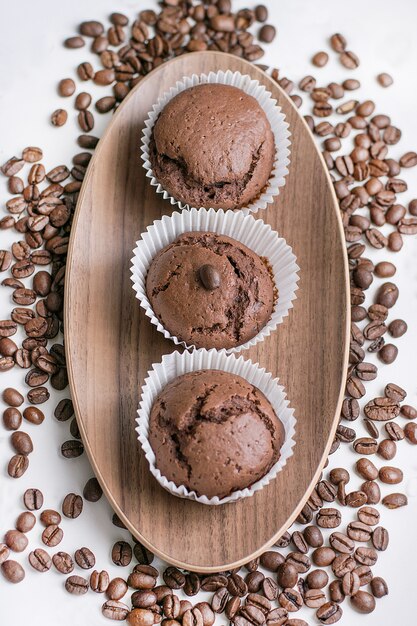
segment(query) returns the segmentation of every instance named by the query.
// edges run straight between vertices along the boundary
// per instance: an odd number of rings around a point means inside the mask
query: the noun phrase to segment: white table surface
[[[322,0],[314,3],[307,0],[269,0],[270,21],[277,26],[278,35],[262,61],[281,68],[281,76],[288,76],[297,81],[308,72],[314,74],[322,84],[352,76],[359,78],[364,86],[355,96],[378,101],[378,112],[387,113],[403,131],[404,139],[390,151],[393,157],[417,148],[417,38],[415,32],[417,5],[413,0],[401,0],[394,4],[388,0],[352,0],[348,3],[337,0]],[[62,48],[61,41],[76,32],[77,23],[85,19],[104,19],[114,9],[134,17],[139,10],[153,6],[153,0],[131,1],[89,0],[60,3],[55,0],[20,1],[0,4],[0,163],[28,145],[38,145],[44,149],[44,165],[68,164],[76,150],[76,115],[69,102],[57,97],[56,86],[60,78],[73,76],[77,64],[92,57],[87,48],[71,51]],[[59,507],[63,497],[69,491],[81,493],[86,479],[92,475],[87,459],[65,460],[60,455],[60,444],[69,437],[68,423],[57,423],[52,414],[58,399],[69,392],[53,392],[49,402],[41,407],[47,418],[41,427],[23,424],[33,439],[35,450],[30,459],[30,468],[20,480],[11,480],[5,470],[11,452],[9,433],[0,426],[0,535],[13,526],[17,515],[23,510],[21,496],[26,488],[36,486],[45,493],[45,507]],[[417,555],[415,532],[417,513],[417,449],[403,441],[393,463],[401,465],[406,475],[401,489],[409,494],[409,507],[395,511],[382,510],[381,523],[389,529],[391,541],[389,551],[380,554],[373,573],[385,577],[390,587],[390,595],[379,602],[373,615],[361,617],[350,608],[348,600],[343,603],[344,624],[388,625],[394,623],[411,624],[415,618],[415,563]],[[110,623],[99,612],[103,597],[91,592],[81,597],[71,597],[63,588],[65,577],[53,571],[42,575],[28,567],[23,584],[12,586],[0,580],[0,624],[6,626],[42,626],[58,622],[61,626]],[[402,383],[408,391],[410,404],[416,404],[417,302],[417,258],[416,237],[408,237],[400,255],[377,251],[368,255],[377,260],[393,260],[399,268],[395,279],[401,291],[394,316],[405,318],[409,325],[409,332],[396,342],[400,350],[396,364],[380,368],[379,378],[367,386],[367,398],[380,393],[387,382]],[[64,539],[58,548],[71,552],[85,544],[96,553],[98,569],[108,569],[111,576],[122,575],[124,570],[113,565],[109,557],[112,543],[121,538],[129,539],[128,534],[112,525],[110,508],[104,498],[97,504],[86,503],[81,518],[63,521]],[[363,63],[353,72],[343,69],[332,52],[327,66],[320,70],[308,64],[313,53],[328,48],[327,38],[334,32],[342,32]],[[352,468],[355,456],[345,444],[331,459],[331,465]],[[58,107],[68,107],[69,120],[65,127],[56,130],[49,123],[49,114]],[[417,168],[403,172],[411,190],[401,196],[400,203],[417,196]],[[2,375],[2,386],[21,384],[25,374],[17,369]],[[384,91],[374,77],[383,70],[392,73],[396,83]],[[0,320],[7,316],[11,306],[10,293],[5,289],[0,294]],[[37,525],[29,535],[29,549],[40,546],[41,526]],[[101,132],[110,117],[97,115],[94,134]],[[0,233],[0,247],[7,247],[15,236],[7,231]],[[302,617],[310,623],[316,623],[313,610],[304,610],[293,617]],[[8,199],[4,178],[0,183],[1,201]],[[88,91],[103,95],[106,90],[93,87],[89,83],[84,85]],[[352,473],[351,485],[359,486],[361,480]],[[344,519],[348,522],[355,512],[346,510]],[[26,564],[27,552],[16,559]],[[244,7],[247,3],[239,0],[233,6]]]

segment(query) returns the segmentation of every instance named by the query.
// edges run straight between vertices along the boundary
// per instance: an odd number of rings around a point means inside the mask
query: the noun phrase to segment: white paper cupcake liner
[[[162,362],[155,364],[149,372],[142,389],[142,395],[138,414],[136,431],[152,474],[161,486],[174,495],[183,498],[191,499],[206,505],[218,505],[236,501],[245,497],[249,497],[270,483],[284,467],[288,460],[292,456],[295,443],[295,430],[296,420],[293,409],[289,405],[284,389],[272,375],[256,364],[249,360],[245,360],[242,356],[228,355],[223,351],[201,349],[190,352],[185,351],[181,354],[177,351],[163,357]],[[281,457],[265,476],[248,488],[234,492],[229,496],[224,498],[199,496],[193,491],[189,491],[185,486],[177,486],[162,475],[155,465],[155,456],[148,440],[150,411],[156,398],[166,385],[177,377],[189,372],[204,369],[223,370],[240,376],[258,388],[268,399],[285,428],[285,437],[281,450]]]
[[[276,156],[270,178],[265,189],[258,198],[248,205],[239,210],[246,214],[266,208],[279,193],[280,188],[284,186],[290,160],[290,138],[289,125],[285,120],[285,116],[277,102],[260,82],[252,79],[247,75],[229,71],[197,75],[185,77],[167,92],[159,98],[148,115],[142,135],[141,152],[145,170],[152,186],[156,187],[156,192],[163,194],[164,199],[168,199],[172,205],[178,205],[181,210],[191,208],[190,206],[177,200],[167,192],[154,176],[150,161],[149,144],[153,126],[159,114],[168,102],[180,92],[197,85],[205,83],[230,85],[239,88],[256,99],[264,111],[270,123],[275,139]]]
[[[161,323],[155,314],[146,292],[146,277],[155,254],[174,241],[183,233],[197,231],[207,231],[228,236],[242,243],[258,255],[267,258],[273,275],[278,295],[270,320],[255,337],[243,344],[227,350],[227,352],[240,351],[254,345],[270,335],[288,314],[296,297],[299,268],[291,248],[272,228],[260,219],[256,220],[253,216],[233,211],[194,209],[188,211],[176,212],[153,223],[137,242],[132,261],[131,276],[133,287],[141,306],[150,320],[165,337],[188,348],[195,347],[187,344],[171,334]]]

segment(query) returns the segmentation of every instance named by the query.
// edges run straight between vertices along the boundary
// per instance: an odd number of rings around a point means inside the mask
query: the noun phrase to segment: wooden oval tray
[[[207,52],[184,55],[156,68],[137,85],[120,107],[98,145],[83,184],[74,221],[67,264],[65,307],[66,349],[71,392],[84,444],[95,472],[113,508],[133,534],[162,559],[191,570],[205,572],[228,569],[249,561],[273,543],[298,515],[325,462],[337,426],[347,363],[348,333],[348,276],[343,231],[330,178],[308,128],[289,98],[264,72],[250,63],[225,53]],[[135,298],[130,279],[130,262],[135,242],[154,220],[172,212],[172,206],[157,195],[145,177],[139,154],[140,137],[145,118],[157,98],[185,75],[221,70],[244,72],[267,87],[282,107],[291,129],[291,163],[286,185],[273,205],[256,215],[277,230],[292,245],[301,269],[298,296],[294,308],[272,336],[243,354],[278,376],[298,417],[294,455],[276,480],[253,497],[219,507],[209,507],[175,497],[162,490],[151,475],[136,438],[135,421],[143,381],[152,364],[176,348],[152,326]]]

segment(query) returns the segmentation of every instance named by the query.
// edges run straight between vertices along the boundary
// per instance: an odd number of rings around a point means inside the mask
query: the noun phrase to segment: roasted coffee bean
[[[345,469],[343,468],[336,468],[332,469],[329,475],[330,480],[334,485],[338,485],[339,483],[343,482],[346,484],[349,482],[350,478],[349,472]]]
[[[372,593],[376,598],[381,598],[388,594],[388,587],[386,582],[383,578],[379,577],[375,577],[370,581],[370,585]]]
[[[166,585],[172,589],[180,589],[184,587],[186,581],[185,576],[177,567],[168,567],[162,575]],[[201,586],[203,590],[209,590],[214,591],[221,586],[227,586],[227,578],[224,576],[218,576],[215,575],[204,578]]]
[[[249,593],[257,593],[261,589],[263,581],[265,577],[260,571],[252,571],[254,572],[249,572],[245,578],[245,581],[247,585]]]
[[[417,418],[417,409],[409,405],[402,405],[401,410],[401,415],[407,419],[413,420]]]
[[[101,487],[96,478],[92,476],[87,482],[84,487],[83,495],[86,500],[90,502],[97,502],[102,496],[103,492]]]
[[[51,115],[51,121],[52,125],[59,127],[64,125],[66,122],[68,118],[68,114],[66,110],[62,109],[56,109]]]
[[[38,548],[31,552],[30,553],[28,559],[31,566],[36,570],[43,573],[47,571],[51,568],[52,562],[51,558],[46,551],[40,548]]]
[[[370,540],[372,532],[372,528],[369,525],[359,521],[353,521],[348,524],[347,533],[350,538],[355,541],[365,542]]]
[[[327,602],[317,609],[316,616],[322,624],[333,624],[340,620],[342,616],[343,612],[341,608],[337,603],[331,602]]]
[[[287,562],[283,562],[285,563],[280,564],[277,571],[277,580],[280,587],[284,588],[289,587],[293,587],[296,585],[298,578],[298,571],[294,564]]]
[[[42,534],[42,540],[45,545],[49,547],[54,547],[59,544],[62,540],[63,536],[63,532],[61,528],[55,524],[46,527]]]
[[[409,443],[416,445],[417,443],[417,424],[415,423],[408,423],[404,428],[404,434]]]
[[[88,581],[84,578],[80,576],[73,575],[68,578],[65,583],[65,587],[68,592],[75,595],[82,595],[88,592],[89,585]]]
[[[360,458],[356,463],[356,469],[360,476],[367,480],[375,480],[378,476],[378,470],[374,464],[370,460],[365,458]]]
[[[367,614],[373,612],[376,605],[374,597],[369,593],[365,591],[360,590],[351,598],[351,602],[353,606],[358,612]]]
[[[49,399],[50,395],[48,389],[45,387],[37,387],[30,390],[27,395],[27,398],[30,403],[35,405],[40,404],[45,402]]]
[[[404,439],[405,435],[404,431],[397,423],[393,422],[387,422],[384,426],[384,427],[389,438],[394,441],[399,441],[403,439]]]
[[[408,327],[405,321],[401,320],[394,320],[389,324],[388,329],[388,331],[392,337],[396,338],[400,337],[406,333]]]
[[[309,549],[308,545],[305,539],[303,534],[299,531],[295,531],[292,535],[291,539],[297,551],[305,554],[308,553]]]
[[[390,509],[395,509],[404,506],[408,505],[408,499],[405,494],[397,493],[393,493],[386,496],[382,499],[382,504]]]
[[[158,597],[154,589],[153,591],[147,590],[141,590],[139,591],[135,591],[132,595],[131,600],[133,608],[150,608],[157,604]],[[90,580],[90,587],[91,585],[91,578]]]
[[[131,563],[132,557],[132,550],[131,545],[124,541],[117,541],[113,546],[111,556],[113,563],[116,565],[125,567]]]
[[[10,440],[12,446],[17,454],[26,456],[30,454],[33,450],[33,443],[31,437],[26,433],[21,431],[17,431],[12,434]]]
[[[72,558],[68,553],[61,551],[52,556],[52,561],[57,571],[63,574],[67,574],[72,572],[74,568],[74,564]]]
[[[64,46],[71,49],[74,49],[82,47],[86,44],[83,38],[79,36],[75,36],[73,37],[67,38],[64,42]]]
[[[84,569],[89,569],[95,565],[95,557],[93,553],[88,548],[84,547],[79,549],[75,551],[75,560],[78,566]]]
[[[354,555],[355,558],[358,563],[372,567],[376,563],[378,556],[376,552],[373,548],[364,547],[360,546],[360,547],[356,548]]]
[[[225,586],[223,587],[219,587],[215,592],[212,598],[211,603],[212,608],[215,613],[222,613],[224,610],[230,596]]]
[[[110,581],[107,586],[106,593],[109,600],[114,600],[116,601],[121,599],[127,593],[128,587],[126,581],[120,577],[116,577]],[[91,578],[90,580],[90,587],[91,585]]]
[[[61,97],[68,97],[72,95],[75,91],[76,86],[73,80],[69,78],[65,78],[67,79],[62,79],[58,84],[58,92]]]
[[[316,487],[318,495],[320,496],[323,501],[328,502],[334,502],[336,495],[336,490],[330,482],[326,480],[323,480],[318,482]]]
[[[374,508],[370,506],[364,506],[359,510],[357,514],[359,521],[368,525],[373,526],[378,524],[380,516],[378,511]]]
[[[29,464],[29,460],[27,456],[16,454],[9,461],[7,470],[10,477],[15,478],[19,478],[25,473],[28,468]]]
[[[248,591],[247,586],[243,578],[236,573],[231,575],[228,579],[227,588],[229,592],[232,596],[236,596],[243,597],[247,594]]]
[[[45,417],[42,411],[36,407],[27,407],[23,412],[23,417],[29,422],[35,425],[39,425],[43,422]]]
[[[304,603],[310,608],[318,608],[326,603],[326,597],[324,592],[321,588],[315,589],[317,588],[311,588],[306,591],[304,595]],[[289,622],[285,622],[286,625]]]
[[[22,421],[22,416],[19,410],[11,407],[6,409],[3,413],[3,421],[4,427],[8,430],[16,430],[20,428]]]
[[[9,530],[4,537],[4,542],[11,551],[17,552],[21,552],[25,550],[28,544],[28,540],[25,534],[18,530]]]
[[[46,527],[47,527],[51,525],[59,525],[61,522],[61,515],[56,511],[52,509],[46,509],[41,513],[40,518],[40,520],[42,524]]]
[[[379,551],[384,551],[387,549],[389,541],[389,535],[388,531],[384,528],[379,526],[374,529],[372,536],[372,543],[375,549]]]
[[[306,582],[309,589],[321,589],[325,587],[328,583],[329,578],[327,573],[321,569],[316,569],[309,573],[306,578]]]
[[[356,565],[356,561],[352,555],[344,554],[336,556],[331,565],[334,575],[339,578],[343,578],[346,573],[355,569]]]
[[[95,570],[91,573],[89,582],[91,590],[97,593],[104,593],[108,589],[110,580],[108,572],[104,570],[100,571]],[[114,579],[117,580],[123,580],[121,579]],[[126,589],[125,594],[127,590],[127,584]],[[114,597],[110,599],[115,599]]]
[[[371,504],[376,504],[380,501],[381,495],[380,489],[378,484],[375,481],[369,480],[361,484],[361,491],[356,493],[365,494],[366,498],[365,500],[359,500],[359,504],[356,506],[361,506],[366,503]]]
[[[377,427],[374,422],[373,422],[367,418],[363,422],[366,429],[371,437],[377,439],[379,436],[379,431]]]
[[[16,584],[22,581],[25,577],[25,572],[22,566],[17,562],[13,560],[5,560],[1,565],[1,570],[3,575],[8,582]]]
[[[363,438],[356,439],[353,445],[354,450],[359,454],[369,455],[376,453],[378,447],[378,443],[375,439],[368,437],[361,437]]]
[[[83,509],[83,500],[81,496],[73,493],[70,493],[65,496],[62,506],[62,511],[65,517],[72,519],[77,518],[81,513]]]
[[[35,516],[30,512],[25,511],[18,516],[15,526],[17,530],[23,533],[26,533],[33,529],[36,522]]]
[[[403,481],[403,472],[398,468],[393,467],[389,466],[382,466],[379,471],[379,478],[381,482],[388,484],[397,484]]]
[[[279,590],[277,583],[270,577],[265,577],[262,584],[262,591],[266,598],[271,601],[275,600],[278,596]]]
[[[71,400],[67,399],[62,399],[58,404],[55,409],[54,414],[55,418],[59,421],[66,421],[72,417],[74,413],[73,406]]]
[[[84,447],[82,442],[74,439],[75,440],[69,440],[65,442],[61,445],[61,454],[66,458],[76,458],[80,456],[84,451]]]
[[[42,509],[44,499],[42,492],[38,489],[27,489],[24,494],[23,499],[25,507],[30,511]]]
[[[323,508],[317,513],[316,521],[317,525],[323,528],[334,528],[340,525],[341,521],[341,515],[339,509],[329,508]]]
[[[311,567],[311,562],[308,556],[304,554],[297,552],[290,552],[286,558],[286,563],[293,565],[298,573],[304,573],[308,571]]]
[[[272,572],[276,572],[278,568],[284,561],[284,557],[279,553],[275,551],[268,551],[263,553],[260,558],[260,562],[261,566],[268,570]]]
[[[285,588],[281,593],[278,598],[280,605],[289,612],[293,612],[297,611],[301,608],[303,604],[303,600],[301,594],[297,591],[290,588]]]
[[[312,555],[312,560],[315,565],[319,567],[329,566],[333,561],[335,559],[336,555],[335,551],[331,548],[327,547],[319,547],[315,549]]]

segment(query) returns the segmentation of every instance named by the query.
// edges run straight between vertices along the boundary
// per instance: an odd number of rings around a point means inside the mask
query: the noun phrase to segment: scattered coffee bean
[[[73,493],[70,493],[65,496],[62,506],[62,511],[65,517],[72,519],[77,518],[81,513],[83,509],[83,500],[81,496]]]

